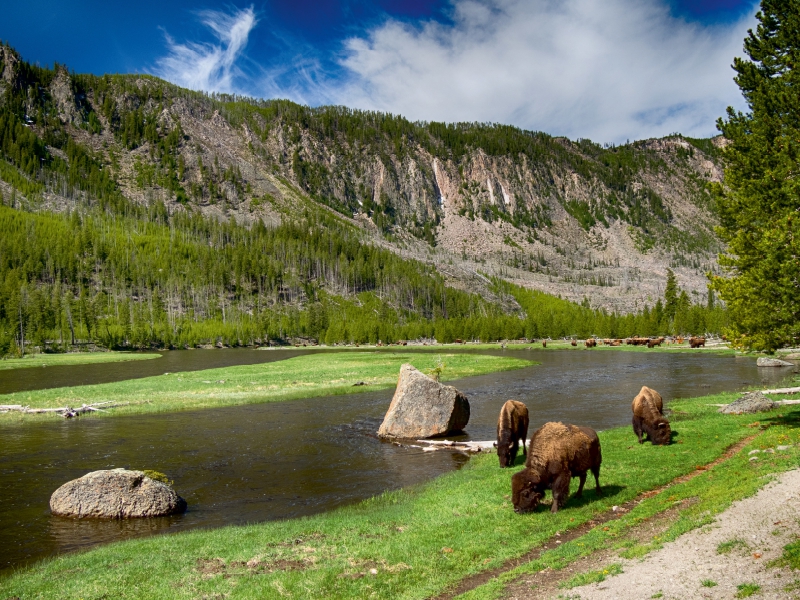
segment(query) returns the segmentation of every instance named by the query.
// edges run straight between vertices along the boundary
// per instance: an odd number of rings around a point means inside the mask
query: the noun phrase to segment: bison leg
[[[591,470],[596,482],[596,493],[597,495],[601,495],[601,489],[599,483],[599,477],[600,465],[591,468]]]
[[[523,456],[527,456],[526,446],[526,442],[527,438],[529,425],[528,419],[529,418],[525,417],[522,422],[521,431],[521,435],[523,451]]]
[[[587,475],[586,471],[578,473],[579,479],[579,487],[575,495],[576,499],[582,497],[583,489],[586,481]]]
[[[643,442],[642,434],[643,432],[641,424],[641,420],[635,416],[634,416],[632,420],[633,429],[638,438],[639,443],[642,444]]]
[[[569,490],[571,475],[569,471],[568,471],[559,475],[552,484],[553,500],[551,508],[551,513],[556,513],[560,507],[565,504],[569,495]]]

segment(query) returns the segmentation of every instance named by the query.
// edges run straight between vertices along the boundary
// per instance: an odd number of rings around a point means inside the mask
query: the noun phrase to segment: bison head
[[[654,425],[651,432],[649,432],[649,436],[653,445],[666,445],[670,444],[671,438],[671,430],[669,422],[665,419],[658,419]]]
[[[500,440],[500,442],[495,442],[494,446],[496,449],[499,460],[500,468],[512,467],[515,461],[518,449],[518,443],[507,441],[509,440]]]
[[[512,476],[512,501],[515,512],[519,514],[534,511],[543,497],[543,493],[539,488],[539,477],[529,469],[525,469]]]

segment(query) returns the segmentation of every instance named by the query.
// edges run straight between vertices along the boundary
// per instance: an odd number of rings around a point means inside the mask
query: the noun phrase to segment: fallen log
[[[761,390],[761,393],[766,394],[787,394],[800,393],[800,387],[792,387],[790,388],[783,388],[767,390]]]
[[[775,401],[775,404],[782,405],[793,405],[800,404],[800,400],[793,400],[785,399],[783,400],[779,400]],[[707,404],[707,406],[712,406],[721,407],[728,406],[728,404]]]
[[[415,440],[419,443],[428,444],[428,447],[422,449],[426,451],[441,450],[454,450],[471,453],[492,452],[494,441],[468,441],[464,442],[447,440]]]
[[[76,408],[72,408],[68,406],[52,408],[30,408],[29,406],[17,405],[0,405],[0,411],[9,412],[20,412],[26,414],[39,414],[54,413],[66,418],[70,418],[90,412],[103,412],[107,409],[129,404],[128,402],[116,403],[113,401],[106,401],[88,405],[86,404]],[[104,405],[104,409],[96,408]]]

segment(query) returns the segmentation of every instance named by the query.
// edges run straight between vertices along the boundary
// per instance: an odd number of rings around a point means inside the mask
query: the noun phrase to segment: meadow
[[[121,352],[110,351],[106,352],[91,352],[69,353],[45,353],[29,354],[21,358],[10,358],[0,360],[0,371],[25,368],[71,365],[94,364],[154,359],[160,358],[160,354],[154,353],[132,352]]]
[[[516,358],[479,354],[436,352],[377,352],[353,351],[311,354],[269,363],[174,373],[104,384],[64,387],[0,395],[0,404],[47,408],[109,402],[111,407],[92,414],[91,418],[128,414],[138,414],[288,400],[350,393],[388,388],[396,386],[400,365],[410,363],[425,373],[440,373],[441,381],[530,366],[533,362]],[[57,418],[52,414],[30,414],[10,412],[0,415],[2,422],[19,422],[32,419]]]
[[[734,393],[670,402],[674,439],[670,446],[639,445],[629,426],[600,432],[604,460],[600,477],[602,496],[589,489],[582,499],[572,499],[554,516],[545,504],[532,514],[515,515],[510,502],[510,476],[516,469],[499,469],[495,455],[475,455],[464,468],[419,486],[389,492],[360,503],[310,517],[126,541],[47,560],[0,579],[0,597],[215,598],[424,598],[461,590],[460,598],[489,600],[502,597],[506,585],[524,573],[563,568],[578,558],[604,548],[619,548],[629,557],[641,556],[688,530],[708,523],[734,500],[753,494],[776,472],[798,467],[800,407],[787,406],[759,415],[722,415],[714,405],[735,400]],[[667,531],[644,545],[626,542],[625,531],[670,509],[674,511]],[[579,527],[586,531],[527,560],[518,559]],[[775,447],[788,446],[755,462],[748,459],[749,449]],[[620,517],[595,527],[618,505],[640,501]],[[479,581],[468,589],[459,589],[459,584],[477,576]],[[735,453],[725,457],[725,452],[738,443]]]

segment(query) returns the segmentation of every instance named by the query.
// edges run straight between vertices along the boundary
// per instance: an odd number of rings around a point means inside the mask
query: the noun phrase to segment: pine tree
[[[800,165],[800,71],[794,68],[800,64],[800,0],[762,0],[756,32],[749,31],[743,47],[750,60],[738,58],[734,61],[735,79],[747,103],[749,112],[741,113],[729,107],[726,120],[720,119],[717,125],[729,143],[723,151],[726,162],[725,187],[716,188],[721,223],[718,232],[727,245],[727,253],[719,257],[728,277],[712,277],[712,284],[730,309],[731,323],[729,334],[736,345],[772,352],[780,347],[800,344],[800,181],[797,176]]]
[[[674,273],[671,269],[667,269],[667,279],[664,297],[664,312],[668,321],[672,321],[674,319],[678,306],[678,298],[679,288],[677,283],[677,279]]]

